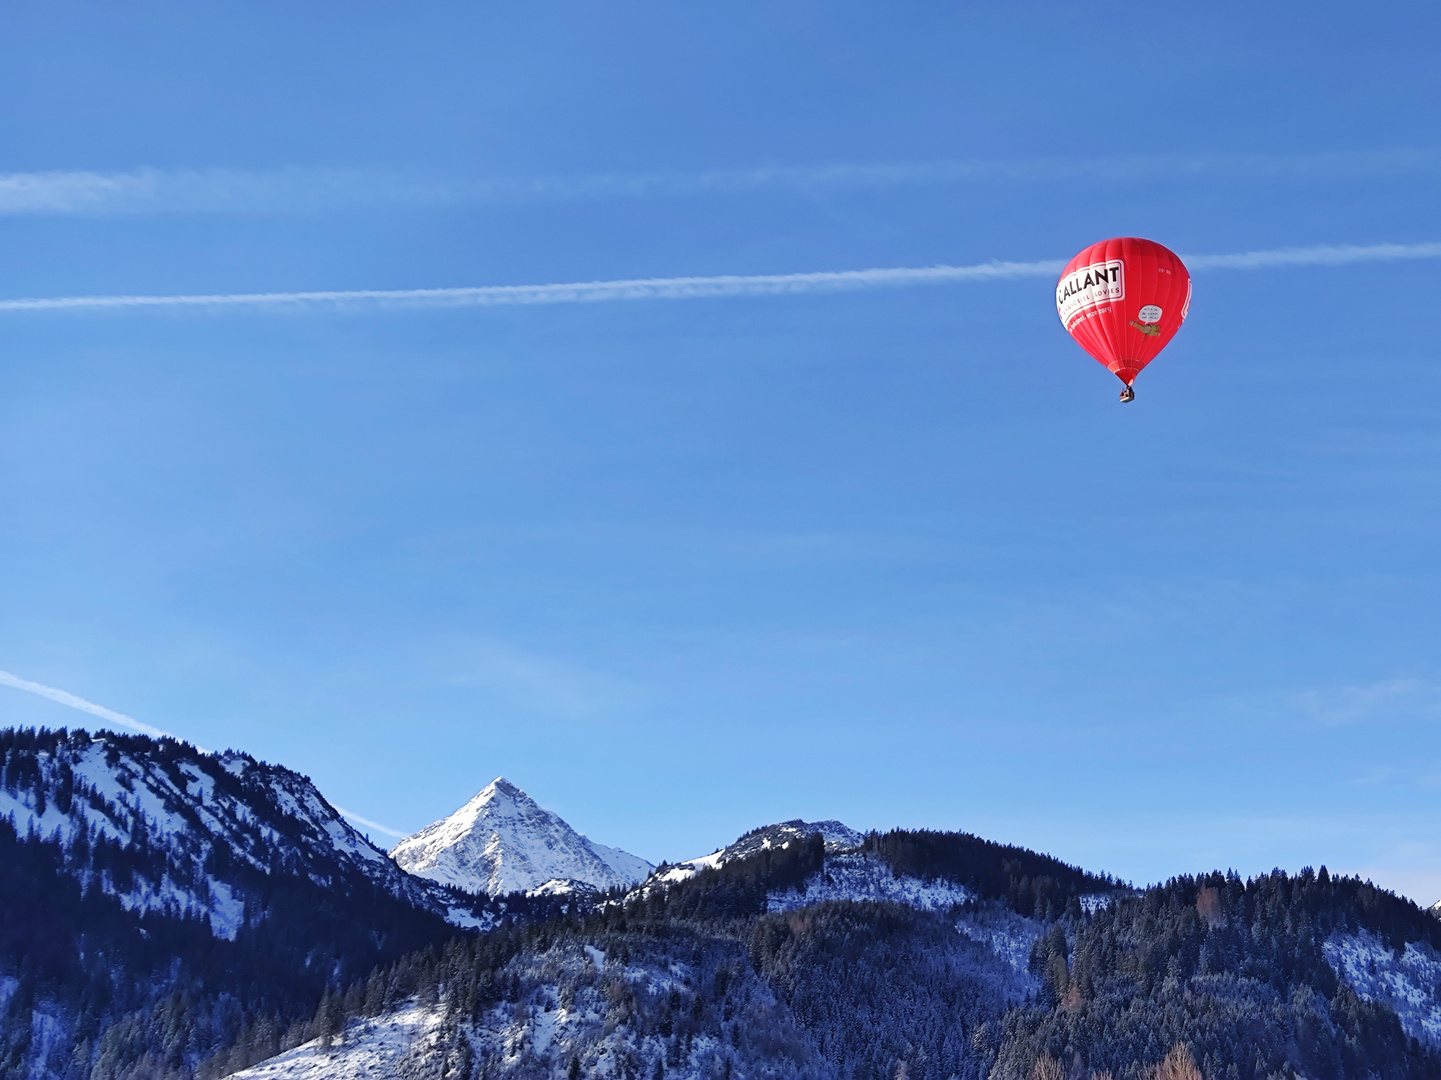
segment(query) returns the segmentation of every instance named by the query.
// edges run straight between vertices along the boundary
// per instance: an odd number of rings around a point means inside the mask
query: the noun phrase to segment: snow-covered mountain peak
[[[468,828],[483,817],[512,817],[545,812],[520,789],[503,777],[497,777],[451,816],[429,827],[448,826],[451,831]]]
[[[621,850],[594,843],[573,830],[562,818],[538,805],[526,792],[499,776],[453,814],[400,841],[389,853],[398,865],[412,874],[463,890],[495,896],[518,891],[561,891],[578,886],[602,889],[627,886],[644,879],[654,869],[648,862]]]

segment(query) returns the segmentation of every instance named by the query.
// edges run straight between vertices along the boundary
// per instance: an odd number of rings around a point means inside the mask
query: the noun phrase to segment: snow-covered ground
[[[351,1023],[341,1040],[327,1047],[317,1040],[285,1052],[231,1076],[247,1080],[347,1080],[400,1078],[410,1071],[406,1066],[435,1054],[443,1016],[438,1008],[427,1009],[411,1004],[383,1017]]]
[[[1030,953],[1036,942],[1046,930],[1046,923],[1023,917],[998,904],[970,906],[957,920],[956,929],[963,935],[990,948],[1019,974],[1028,976]]]
[[[1322,947],[1327,960],[1361,997],[1389,1005],[1397,1014],[1407,1034],[1441,1047],[1441,958],[1428,943],[1408,943],[1399,958],[1373,933],[1363,931],[1354,935],[1333,935]]]
[[[594,889],[624,887],[643,881],[654,868],[650,863],[626,852],[592,842],[502,777],[495,780],[453,814],[400,841],[390,852],[396,863],[412,874],[468,892],[496,896],[519,891],[564,892],[573,889],[573,881]]]
[[[657,875],[657,881],[666,884],[678,883],[689,879],[704,870],[717,869],[726,861],[726,849],[722,849],[711,854],[671,865]]]
[[[1082,894],[1077,898],[1082,909],[1086,915],[1092,915],[1108,907],[1118,899],[1130,894],[1127,890],[1119,889],[1113,892]]]
[[[887,864],[861,853],[831,855],[826,859],[824,868],[807,880],[804,890],[775,894],[768,898],[770,911],[792,910],[827,901],[893,901],[924,910],[942,910],[972,900],[972,894],[962,886],[940,879],[928,882],[920,879],[894,875]]]

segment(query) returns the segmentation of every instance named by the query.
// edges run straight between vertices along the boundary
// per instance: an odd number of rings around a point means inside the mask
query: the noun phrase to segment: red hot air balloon
[[[1066,329],[1082,347],[1123,381],[1122,403],[1134,399],[1133,380],[1172,338],[1187,317],[1191,296],[1190,276],[1180,258],[1162,245],[1146,239],[1125,237],[1102,241],[1083,250],[1068,262],[1058,283],[1056,293],[1057,310]]]

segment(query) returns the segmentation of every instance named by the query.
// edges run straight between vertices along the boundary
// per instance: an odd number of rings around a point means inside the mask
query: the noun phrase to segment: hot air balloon
[[[1056,288],[1057,311],[1065,328],[1088,353],[1120,378],[1125,385],[1119,399],[1125,403],[1134,399],[1133,382],[1141,370],[1165,347],[1186,319],[1191,297],[1191,278],[1180,258],[1162,245],[1146,239],[1125,237],[1101,241],[1079,252],[1066,266]]]

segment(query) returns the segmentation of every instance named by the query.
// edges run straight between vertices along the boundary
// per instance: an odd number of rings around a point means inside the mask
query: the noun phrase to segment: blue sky
[[[308,773],[336,804],[401,831],[421,827],[503,773],[593,837],[655,859],[695,856],[755,825],[791,816],[970,830],[1143,882],[1190,870],[1319,866],[1366,875],[1428,903],[1441,894],[1441,568],[1441,400],[1434,257],[1197,271],[1191,320],[1121,408],[1115,380],[1063,334],[1045,275],[852,291],[489,307],[360,303],[0,313],[0,668],[216,749],[232,745]],[[1073,5],[625,5],[473,5],[8,5],[0,55],[0,299],[433,288],[1051,261],[1113,234],[1148,235],[1187,255],[1441,242],[1441,70],[1433,5],[1108,6],[1103,19]],[[93,725],[95,718],[14,687],[0,687],[0,723]]]

